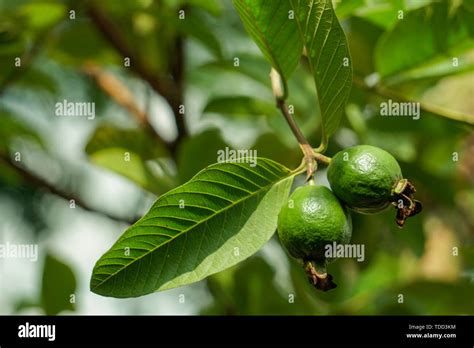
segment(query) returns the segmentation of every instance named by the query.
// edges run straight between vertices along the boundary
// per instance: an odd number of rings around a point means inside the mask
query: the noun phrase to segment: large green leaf
[[[303,43],[299,35],[295,21],[290,15],[292,9],[288,0],[234,0],[233,3],[238,12],[247,31],[252,37],[262,52],[265,57],[276,71],[282,76],[284,85],[296,67],[302,54]]]
[[[329,137],[337,130],[344,108],[349,96],[352,82],[352,65],[346,37],[333,9],[331,1],[303,0],[290,0],[291,5],[294,10],[300,33],[304,39],[309,65],[314,78],[318,94],[319,104],[323,121],[323,128],[325,137]]]
[[[50,254],[47,254],[46,257],[43,272],[41,294],[41,304],[44,310],[47,315],[55,315],[65,310],[69,310],[71,311],[75,309],[74,301],[71,301],[71,295],[74,295],[76,288],[76,279],[74,274],[70,267]]]
[[[99,295],[118,297],[135,297],[196,282],[210,275],[223,270],[245,259],[256,252],[275,232],[277,217],[283,201],[288,195],[295,173],[275,162],[258,157],[256,166],[252,167],[249,163],[224,162],[212,165],[202,171],[185,184],[160,197],[145,216],[127,230],[110,249],[100,258],[95,266],[91,281],[91,290]]]

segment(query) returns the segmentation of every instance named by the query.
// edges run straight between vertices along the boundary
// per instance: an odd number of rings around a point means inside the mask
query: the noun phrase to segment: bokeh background
[[[329,267],[339,287],[325,294],[312,288],[299,264],[288,257],[275,236],[260,252],[237,266],[192,285],[134,299],[103,298],[88,291],[93,265],[134,219],[145,213],[156,197],[193,176],[198,170],[217,160],[217,151],[226,147],[257,150],[259,156],[271,158],[295,169],[302,157],[292,133],[274,105],[268,75],[270,67],[244,30],[230,0],[152,0],[96,1],[0,0],[0,244],[38,244],[39,260],[0,258],[0,314],[317,314],[435,314],[474,314],[474,7],[472,1],[376,0],[337,1],[335,5],[350,45],[355,81],[340,129],[330,141],[328,155],[355,144],[371,144],[389,150],[399,161],[405,176],[413,182],[424,205],[423,213],[409,220],[402,231],[394,223],[394,209],[372,216],[353,214],[353,243],[365,244],[365,262],[348,259],[338,260]],[[294,106],[296,120],[314,147],[320,140],[320,117],[313,83],[304,60],[289,83],[289,104]],[[379,116],[380,103],[395,98],[421,101],[421,118]],[[55,116],[56,102],[95,102],[95,118]],[[327,185],[324,167],[317,171],[316,182]],[[124,161],[124,152],[131,153],[131,161]]]

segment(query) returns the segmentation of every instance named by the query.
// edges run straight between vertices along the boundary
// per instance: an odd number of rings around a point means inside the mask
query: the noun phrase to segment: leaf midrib
[[[113,277],[124,270],[128,267],[164,245],[169,243],[183,234],[187,233],[191,230],[213,218],[217,215],[231,208],[236,206],[245,200],[250,198],[286,179],[297,174],[297,173],[292,171],[288,171],[287,175],[286,175],[278,180],[260,188],[260,189],[236,201],[224,208],[215,212],[204,219],[200,221],[194,225],[189,227],[168,240],[158,245],[154,248],[145,253],[139,257],[135,259],[124,267],[115,272],[98,284],[92,289],[96,289]]]

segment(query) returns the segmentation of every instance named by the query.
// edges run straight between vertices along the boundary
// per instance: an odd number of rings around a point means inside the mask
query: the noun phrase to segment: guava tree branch
[[[172,108],[178,133],[177,139],[173,144],[173,150],[175,150],[177,144],[187,133],[185,126],[184,119],[179,112],[180,107],[182,104],[183,88],[182,84],[184,71],[183,62],[183,48],[181,39],[178,35],[176,39],[176,49],[175,66],[170,73],[175,80],[162,78],[153,72],[151,68],[145,62],[128,43],[118,27],[109,18],[96,4],[90,1],[87,8],[89,16],[96,27],[102,34],[122,56],[130,58],[131,64],[131,68],[159,94],[164,97]]]
[[[435,115],[443,117],[466,124],[473,126],[474,124],[474,118],[472,115],[471,117],[461,112],[450,110],[440,106],[434,105],[430,103],[413,100],[395,91],[384,86],[379,84],[372,87],[367,85],[362,78],[358,76],[353,76],[353,83],[360,88],[369,92],[374,93],[384,98],[389,98],[403,102],[416,102],[420,104],[420,110],[431,113]]]
[[[26,181],[30,184],[38,188],[42,189],[67,200],[68,201],[74,200],[74,204],[89,212],[100,214],[110,219],[128,224],[132,224],[138,220],[138,218],[134,218],[130,219],[115,215],[108,212],[102,211],[94,207],[92,207],[85,201],[75,195],[57,187],[51,184],[44,179],[19,166],[6,155],[0,153],[0,163],[4,164],[12,169]]]

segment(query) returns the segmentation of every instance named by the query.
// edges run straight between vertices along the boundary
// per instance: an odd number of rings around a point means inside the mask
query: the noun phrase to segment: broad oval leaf
[[[323,123],[324,137],[329,137],[337,130],[345,105],[349,97],[352,81],[352,64],[347,42],[344,32],[336,16],[330,0],[290,0],[291,5],[294,10],[300,32],[303,37],[309,64],[316,85]]]
[[[283,202],[287,197],[295,174],[285,167],[268,159],[258,158],[254,167],[252,163],[225,162],[212,165],[201,171],[187,183],[161,196],[146,215],[127,230],[109,250],[96,262],[91,281],[91,290],[100,295],[116,297],[134,297],[195,282],[238,263],[255,253],[275,232],[278,214]]]
[[[286,93],[286,82],[296,67],[302,54],[303,44],[296,25],[295,21],[292,17],[292,9],[288,0],[275,0],[271,1],[261,0],[234,0],[233,3],[246,29],[271,65],[282,77],[285,87]]]

